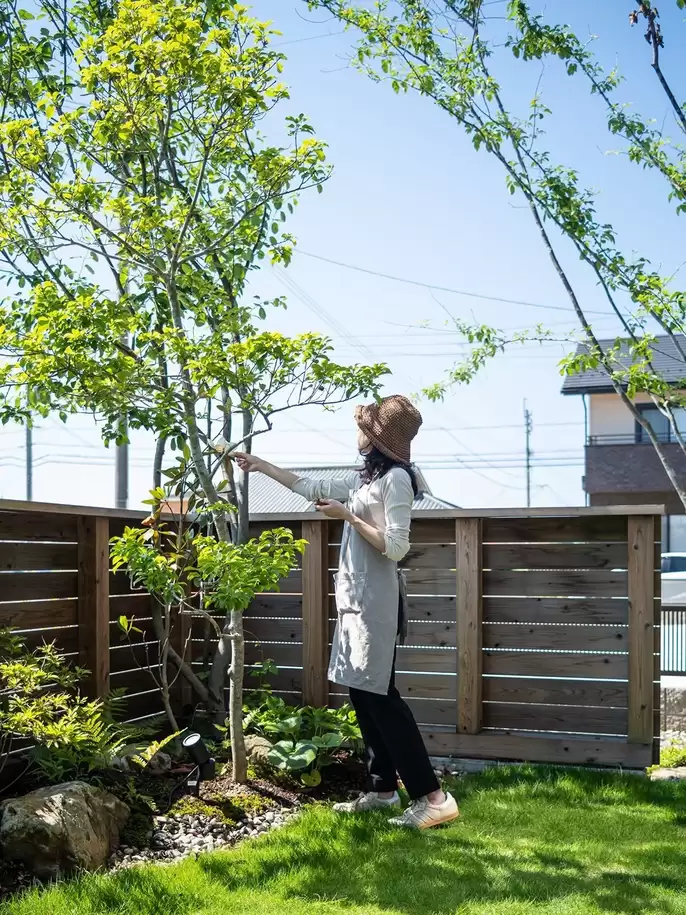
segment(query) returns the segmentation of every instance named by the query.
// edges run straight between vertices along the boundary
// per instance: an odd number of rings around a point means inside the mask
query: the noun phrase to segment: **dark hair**
[[[364,484],[368,484],[375,480],[384,477],[393,467],[399,467],[406,471],[410,478],[415,497],[419,496],[419,490],[416,473],[412,465],[407,463],[401,462],[389,457],[373,445],[369,451],[361,455],[364,461],[362,468],[360,470],[361,477]]]

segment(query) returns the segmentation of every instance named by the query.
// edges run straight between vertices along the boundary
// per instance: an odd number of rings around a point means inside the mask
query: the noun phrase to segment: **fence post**
[[[654,614],[654,553],[655,525],[653,516],[628,516],[628,544],[629,656],[628,719],[628,739],[630,743],[650,744],[653,738]]]
[[[459,733],[476,734],[481,730],[482,718],[482,530],[481,518],[457,518],[456,523],[456,571],[457,657],[457,729]]]
[[[90,671],[86,687],[88,694],[95,699],[105,697],[109,692],[110,665],[109,612],[109,520],[105,517],[86,517],[78,516],[77,521],[78,559],[78,625],[79,663]]]
[[[324,707],[328,704],[328,683],[327,674],[329,625],[328,620],[328,522],[323,519],[303,522],[303,538],[308,541],[303,557],[302,582],[303,670],[303,704]]]

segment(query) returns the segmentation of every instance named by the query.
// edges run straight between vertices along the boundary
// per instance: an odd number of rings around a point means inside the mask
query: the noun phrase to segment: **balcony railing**
[[[643,432],[640,437],[635,434],[613,435],[589,435],[586,442],[587,446],[618,445],[651,445],[650,441]],[[668,444],[672,443],[677,444],[677,438],[671,429],[667,432],[656,433],[656,436],[659,442]],[[682,432],[682,436],[686,439],[686,432]]]

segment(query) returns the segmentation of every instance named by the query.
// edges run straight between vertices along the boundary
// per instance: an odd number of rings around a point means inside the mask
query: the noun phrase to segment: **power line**
[[[368,347],[359,340],[334,318],[330,315],[328,311],[320,305],[280,267],[274,266],[274,271],[284,285],[304,304],[325,322],[329,327],[346,340],[367,358],[374,360],[375,356]]]
[[[521,300],[514,300],[502,297],[487,295],[438,285],[388,274],[339,261],[298,248],[296,252],[305,256],[343,268],[389,280],[419,287],[483,300],[510,304],[541,309],[568,312],[571,317],[574,313],[564,306],[545,305]],[[605,317],[614,317],[611,312],[586,310],[586,314],[601,315]]]

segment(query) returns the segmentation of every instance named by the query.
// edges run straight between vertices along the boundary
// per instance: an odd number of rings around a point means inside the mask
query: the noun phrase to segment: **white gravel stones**
[[[281,807],[258,814],[248,815],[236,825],[225,824],[220,818],[200,815],[168,815],[155,817],[152,834],[148,845],[142,848],[123,845],[110,857],[109,866],[113,869],[119,869],[144,862],[172,862],[188,856],[229,846],[248,838],[254,838],[271,830],[283,826],[297,814],[297,809]]]

